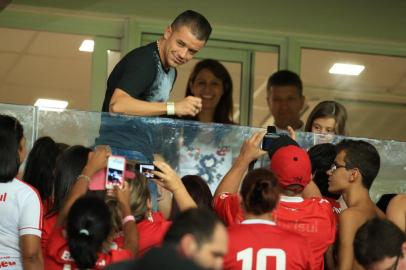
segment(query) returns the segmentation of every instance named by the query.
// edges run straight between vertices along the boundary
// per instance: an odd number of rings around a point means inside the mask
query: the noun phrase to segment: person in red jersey
[[[188,209],[197,207],[195,202],[188,192],[180,177],[176,173],[167,163],[161,161],[157,161],[153,163],[161,171],[153,171],[156,180],[148,180],[142,174],[135,172],[136,176],[135,179],[129,181],[130,195],[130,206],[132,215],[135,217],[137,229],[139,234],[139,247],[136,256],[140,257],[152,247],[161,245],[165,234],[172,222],[166,219],[161,212],[153,212],[151,198],[147,183],[147,181],[154,181],[161,186],[173,194],[173,198],[179,207],[180,212]],[[111,207],[116,225],[114,226],[117,232],[114,241],[120,249],[124,244],[123,234],[121,230],[120,221],[122,218],[119,209],[113,205],[117,204],[115,198],[109,198],[108,203]]]
[[[89,160],[76,181],[73,185],[58,215],[56,225],[50,237],[45,260],[46,269],[54,270],[71,269],[104,269],[106,265],[113,262],[132,258],[137,251],[138,245],[138,235],[135,224],[135,218],[131,215],[130,202],[130,192],[127,184],[125,184],[123,189],[116,187],[115,191],[118,203],[123,217],[122,224],[125,241],[124,249],[111,249],[110,246],[113,233],[111,214],[107,206],[103,200],[94,196],[84,196],[87,192],[90,179],[95,173],[107,165],[107,158],[111,154],[107,147],[99,147],[93,152],[89,153]]]
[[[44,258],[46,259],[47,255],[47,248],[50,235],[51,235],[57,221],[58,215],[61,210],[70,190],[76,181],[78,176],[87,164],[89,154],[92,150],[90,148],[80,145],[74,145],[66,149],[61,153],[56,162],[54,172],[54,179],[52,195],[52,204],[49,205],[49,209],[44,214],[43,226],[42,230],[41,243]]]
[[[313,257],[307,240],[301,235],[282,228],[275,223],[272,212],[278,203],[279,199],[279,192],[276,179],[272,172],[267,169],[258,169],[249,172],[242,182],[240,193],[242,200],[242,207],[244,212],[245,220],[238,224],[233,225],[228,228],[229,236],[229,251],[224,260],[224,269],[311,269]]]
[[[204,208],[192,208],[182,212],[174,219],[172,224],[166,234],[161,247],[154,247],[147,251],[142,257],[132,261],[122,262],[110,266],[106,269],[117,270],[154,269],[160,269],[195,270],[200,269],[221,270],[223,266],[223,260],[228,248],[228,236],[226,228],[219,218],[211,211],[211,210]]]
[[[320,198],[310,198],[304,199],[302,195],[304,188],[311,182],[311,165],[307,153],[293,142],[291,145],[280,143],[285,138],[275,139],[273,144],[281,146],[270,151],[271,161],[271,170],[275,175],[277,179],[281,194],[280,202],[273,212],[273,217],[277,225],[291,231],[295,231],[304,236],[308,242],[313,255],[314,261],[311,269],[324,269],[324,254],[335,239],[336,224],[332,208],[330,204],[327,200]],[[264,133],[255,133],[252,137],[244,142],[239,156],[233,166],[221,182],[216,191],[213,204],[216,212],[227,224],[241,223],[244,214],[240,208],[240,199],[237,193],[242,177],[248,168],[250,163],[265,154],[267,153],[258,147],[264,136]]]

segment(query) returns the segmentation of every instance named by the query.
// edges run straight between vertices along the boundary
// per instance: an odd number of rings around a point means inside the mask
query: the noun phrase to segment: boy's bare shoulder
[[[340,223],[344,222],[343,223],[343,225],[349,226],[353,226],[356,228],[360,227],[360,226],[370,219],[371,219],[376,216],[376,212],[374,208],[353,206],[355,207],[350,207],[346,209],[341,213],[339,217]]]

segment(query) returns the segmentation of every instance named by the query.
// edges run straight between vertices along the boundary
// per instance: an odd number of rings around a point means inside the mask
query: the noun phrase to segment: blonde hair
[[[130,199],[130,207],[132,215],[134,216],[137,222],[145,218],[145,216],[148,211],[148,200],[150,200],[150,193],[147,184],[147,180],[143,174],[136,172],[134,172],[136,176],[135,179],[126,179],[131,192]],[[117,199],[108,195],[106,198],[106,202],[112,214],[112,222],[114,230],[117,232],[122,230],[122,221],[123,217],[119,207]]]

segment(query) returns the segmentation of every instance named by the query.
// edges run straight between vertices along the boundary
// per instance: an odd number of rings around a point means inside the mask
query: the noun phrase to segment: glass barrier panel
[[[8,104],[0,103],[0,114],[9,115],[14,117],[19,120],[22,125],[24,129],[24,134],[26,139],[27,145],[27,150],[31,149],[36,138],[35,130],[36,122],[36,118],[35,116],[36,112],[35,107],[31,106],[16,105],[12,104]]]
[[[206,181],[213,192],[222,178],[227,172],[238,155],[243,142],[255,132],[263,129],[235,125],[209,124],[168,118],[127,116],[115,114],[66,110],[61,112],[37,110],[33,107],[4,104],[0,104],[0,113],[16,116],[24,126],[27,139],[32,137],[51,136],[55,141],[70,144],[82,144],[90,147],[100,144],[109,144],[113,149],[113,153],[124,155],[130,159],[146,162],[150,162],[154,159],[162,158],[166,161],[182,176],[189,174],[198,174]],[[311,133],[297,132],[297,141],[303,149],[308,149],[314,145],[328,142],[337,143],[345,138],[360,139],[367,141],[376,147],[381,156],[381,167],[377,178],[374,182],[370,191],[371,198],[376,202],[383,194],[394,193],[406,193],[406,142],[337,136],[331,135],[319,135]],[[257,162],[256,167],[269,167],[269,160],[266,156]]]

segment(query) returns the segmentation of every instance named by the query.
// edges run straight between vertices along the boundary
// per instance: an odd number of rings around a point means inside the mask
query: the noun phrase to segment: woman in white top
[[[19,121],[13,117],[5,115],[0,115],[0,222],[0,267],[3,269],[42,269],[44,268],[40,242],[41,236],[42,208],[39,196],[36,190],[27,184],[16,178],[18,171],[20,165],[26,156],[26,141],[23,134],[23,128]]]
[[[202,99],[202,109],[195,117],[187,117],[181,118],[209,124],[198,126],[192,124],[184,129],[181,147],[179,151],[180,155],[180,173],[182,176],[187,175],[197,175],[201,177],[206,181],[213,192],[216,188],[218,183],[226,173],[232,164],[232,143],[234,138],[230,137],[231,127],[215,125],[210,125],[213,123],[234,125],[233,118],[233,85],[231,77],[225,66],[216,60],[210,59],[205,59],[196,64],[188,80],[185,96],[194,96]]]

